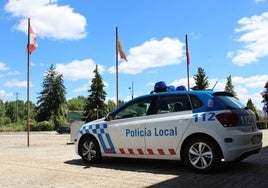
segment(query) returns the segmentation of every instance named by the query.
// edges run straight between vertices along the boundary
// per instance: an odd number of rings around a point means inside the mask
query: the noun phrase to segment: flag
[[[120,42],[119,38],[118,37],[117,46],[118,44],[118,49],[121,59],[125,59],[123,60],[128,61],[125,54]]]
[[[28,53],[30,54],[38,47],[37,40],[35,33],[33,31],[32,27],[30,26],[29,30],[29,34],[30,40],[28,46]]]
[[[187,65],[191,64],[190,63],[190,56],[188,47],[188,43],[187,36],[186,37],[186,55]]]

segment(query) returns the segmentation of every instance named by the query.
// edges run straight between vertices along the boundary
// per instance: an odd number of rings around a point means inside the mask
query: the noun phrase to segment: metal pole
[[[27,145],[29,148],[30,144],[30,133],[29,135],[30,131],[30,110],[29,93],[30,77],[30,55],[29,51],[30,39],[30,18],[28,18],[28,36],[27,53]]]
[[[190,90],[189,74],[189,67],[190,61],[189,57],[188,44],[188,40],[187,35],[185,35],[186,49],[186,53],[187,67],[187,76],[188,86],[188,90]]]
[[[132,80],[132,100],[134,97],[134,85]]]
[[[116,26],[116,103],[117,107],[119,106],[119,102],[118,91],[119,91],[118,86],[118,29]]]

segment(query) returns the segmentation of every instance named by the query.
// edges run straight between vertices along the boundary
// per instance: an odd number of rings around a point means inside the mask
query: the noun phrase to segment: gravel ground
[[[74,145],[70,143],[70,135],[60,135],[55,132],[30,132],[30,146],[27,148],[27,133],[23,132],[19,133],[0,133],[0,187],[62,187],[66,188],[71,187],[168,187],[196,187],[221,186],[228,187],[228,185],[235,187],[251,187],[256,181],[256,176],[265,175],[268,165],[268,152],[266,147],[261,153],[247,159],[241,163],[233,165],[223,165],[220,172],[216,174],[208,174],[204,175],[196,174],[184,167],[182,163],[175,161],[142,160],[126,159],[105,159],[103,163],[94,165],[87,165],[83,163],[79,156],[75,155]],[[268,131],[264,130],[264,146],[268,146]],[[268,185],[268,180],[262,181],[259,176],[259,187]],[[238,178],[242,179],[237,184]],[[243,172],[243,177],[239,171]]]

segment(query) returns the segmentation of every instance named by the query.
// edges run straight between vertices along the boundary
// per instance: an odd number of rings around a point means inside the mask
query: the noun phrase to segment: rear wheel
[[[217,144],[212,140],[208,138],[204,137],[199,137],[191,139],[187,144],[186,142],[186,144],[184,152],[184,158],[186,165],[193,169],[195,171],[201,173],[203,173],[215,170],[218,167],[221,160],[220,150]]]
[[[97,163],[101,161],[101,154],[99,145],[95,138],[93,137],[87,136],[89,137],[85,137],[81,140],[79,149],[81,154],[82,160],[87,163]]]

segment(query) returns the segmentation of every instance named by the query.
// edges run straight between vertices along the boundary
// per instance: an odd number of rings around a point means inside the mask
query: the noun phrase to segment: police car
[[[262,132],[257,129],[255,116],[253,112],[244,105],[239,102],[232,94],[224,92],[204,91],[188,91],[179,88],[179,91],[167,91],[167,86],[157,92],[138,97],[124,104],[113,111],[103,118],[88,123],[82,126],[78,133],[75,143],[76,154],[80,155],[83,161],[87,163],[97,163],[101,161],[102,157],[119,157],[172,160],[181,160],[194,171],[202,173],[211,171],[217,168],[221,161],[240,161],[252,154],[258,153],[262,147]]]

